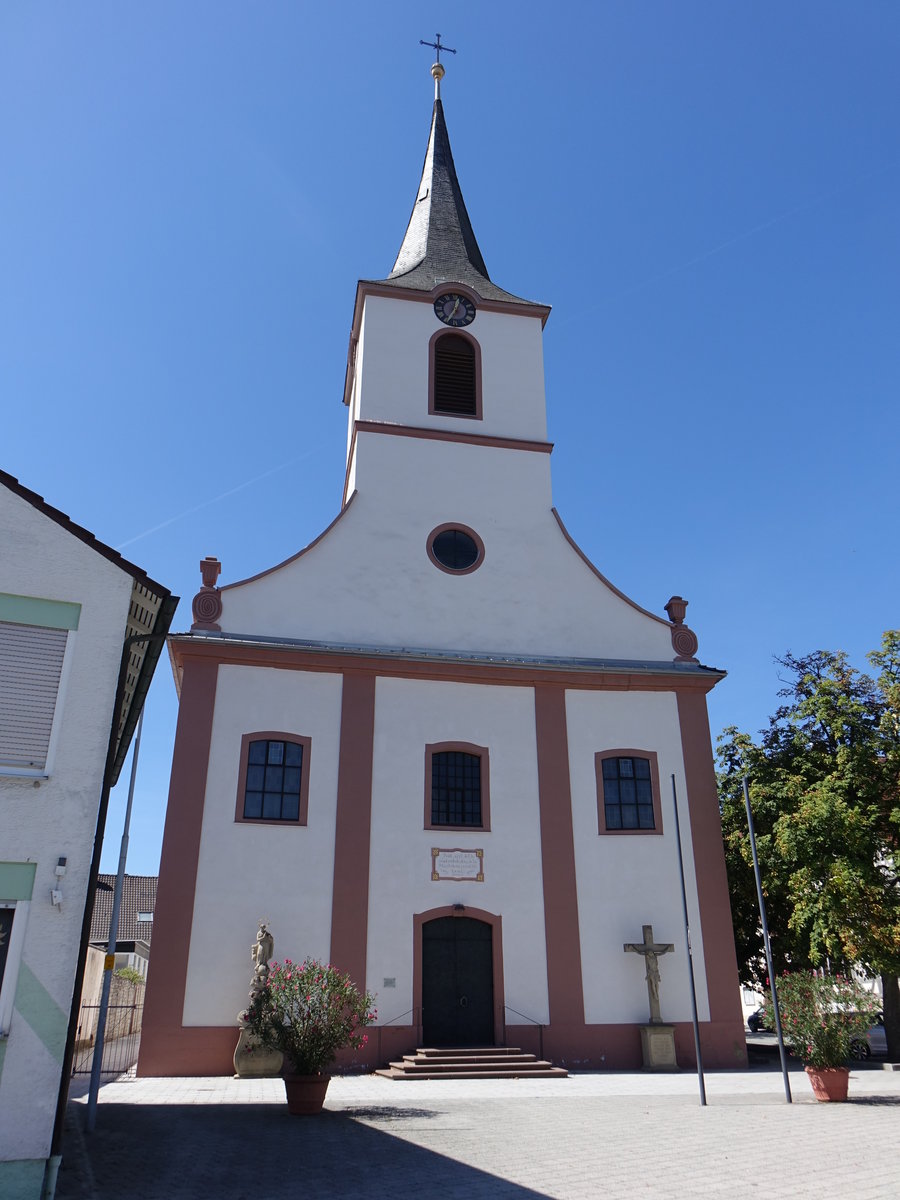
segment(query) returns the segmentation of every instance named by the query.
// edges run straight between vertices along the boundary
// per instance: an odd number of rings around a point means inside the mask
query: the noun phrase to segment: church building
[[[354,1064],[370,1070],[418,1046],[520,1046],[564,1066],[594,1069],[640,1067],[650,971],[625,945],[640,942],[643,925],[675,949],[659,959],[658,1009],[673,1031],[679,1065],[694,1063],[691,996],[673,796],[677,794],[700,1032],[706,1066],[738,1066],[746,1055],[706,701],[723,672],[701,666],[680,596],[665,605],[668,619],[643,609],[611,584],[576,546],[553,504],[541,350],[549,307],[508,293],[491,280],[468,216],[453,162],[440,94],[443,66],[436,64],[433,114],[421,182],[397,259],[387,278],[358,282],[344,396],[348,417],[346,480],[341,512],[313,543],[260,575],[221,584],[219,560],[205,558],[190,631],[169,638],[180,703],[138,1071],[144,1075],[229,1074],[249,982],[248,951],[261,917],[274,933],[276,958],[329,960],[375,994],[379,1019]]]

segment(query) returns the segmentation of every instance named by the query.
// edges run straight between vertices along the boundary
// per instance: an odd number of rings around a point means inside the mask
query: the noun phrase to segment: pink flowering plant
[[[308,958],[301,964],[295,964],[289,959],[271,964],[266,986],[257,995],[244,1015],[246,1026],[259,1043],[267,1048],[282,1051],[287,1068],[300,1075],[317,1075],[333,1061],[338,1051],[346,1047],[360,1048],[368,1041],[365,1028],[376,1016],[373,997],[358,990],[349,975],[340,973],[335,967]]]
[[[784,1037],[794,1055],[802,1059],[807,1066],[819,1070],[845,1066],[851,1054],[851,1042],[856,1038],[864,1038],[880,1007],[880,1001],[853,980],[843,976],[820,976],[816,972],[798,972],[784,974],[777,982],[777,993]],[[764,1021],[769,1029],[776,1028],[770,992],[766,998]]]

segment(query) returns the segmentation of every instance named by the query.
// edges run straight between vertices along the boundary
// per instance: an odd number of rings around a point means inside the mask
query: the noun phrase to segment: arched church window
[[[662,833],[662,823],[657,755],[651,751],[628,749],[617,749],[597,753],[595,757],[598,797],[599,833],[604,834]]]
[[[309,776],[310,739],[293,734],[271,731],[244,734],[241,746],[236,814],[237,821],[300,825],[307,824]]]
[[[430,346],[429,395],[429,410],[431,414],[481,419],[481,366],[479,345],[470,335],[457,332],[440,332],[433,336]]]
[[[426,746],[426,786],[425,827],[430,829],[449,828],[473,828],[489,830],[489,797],[488,748],[466,743],[445,742]]]

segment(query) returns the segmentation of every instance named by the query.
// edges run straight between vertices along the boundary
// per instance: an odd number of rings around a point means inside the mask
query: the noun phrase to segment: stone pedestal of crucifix
[[[276,1077],[280,1074],[283,1058],[281,1051],[267,1049],[261,1046],[246,1027],[245,1013],[241,1012],[237,1017],[240,1034],[233,1058],[236,1077],[243,1078]],[[265,921],[260,921],[256,941],[251,947],[252,974],[249,997],[251,1003],[267,985],[270,961],[274,951],[274,941]]]
[[[660,974],[658,962],[659,957],[675,950],[672,943],[654,943],[652,925],[643,925],[642,929],[643,943],[626,943],[623,947],[624,952],[632,952],[643,956],[645,964],[645,976],[648,992],[650,1015],[649,1023],[640,1027],[644,1069],[657,1071],[678,1069],[674,1038],[674,1026],[662,1022],[659,996]]]

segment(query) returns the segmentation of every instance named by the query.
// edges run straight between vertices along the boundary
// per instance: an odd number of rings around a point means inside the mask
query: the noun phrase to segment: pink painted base
[[[537,1026],[506,1026],[505,1042],[573,1070],[640,1070],[643,1065],[639,1025],[606,1024],[545,1027],[542,1044]],[[232,1074],[235,1028],[192,1027],[162,1030],[144,1028],[137,1074],[141,1076],[203,1076]],[[421,1031],[414,1026],[371,1027],[366,1047],[339,1053],[333,1067],[336,1072],[367,1073],[421,1046]],[[706,1069],[739,1069],[747,1067],[746,1043],[742,1021],[701,1023],[701,1046]],[[687,1070],[695,1068],[693,1033],[690,1023],[675,1023],[676,1052],[680,1067]]]

